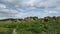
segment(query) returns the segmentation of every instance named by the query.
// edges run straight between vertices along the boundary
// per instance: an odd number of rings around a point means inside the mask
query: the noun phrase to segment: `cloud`
[[[41,17],[48,16],[52,16],[56,15],[56,16],[60,15],[59,12],[60,14],[60,0],[0,0],[0,16],[4,15],[6,15],[2,17],[15,17],[19,18],[20,17],[33,16],[37,16]]]
[[[32,7],[43,8],[55,8],[59,6],[60,5],[60,1],[58,0],[0,0],[0,2],[7,3],[8,3],[19,6],[20,7],[31,7],[34,6]]]
[[[17,17],[15,15],[19,14],[18,13],[18,11],[13,9],[7,8],[7,6],[3,4],[0,4],[0,19],[3,18],[10,18]]]
[[[0,8],[5,8],[7,7],[3,4],[0,4]]]
[[[0,12],[0,17],[16,17],[14,16],[18,14],[18,12],[16,10],[10,9],[1,9]]]

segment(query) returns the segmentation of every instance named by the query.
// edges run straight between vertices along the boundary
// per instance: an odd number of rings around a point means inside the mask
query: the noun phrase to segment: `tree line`
[[[12,18],[0,20],[1,21],[23,21],[34,20],[39,20],[47,22],[50,21],[56,21],[56,20],[60,21],[60,16],[56,16],[58,17],[54,16],[52,17],[48,16],[43,18],[39,18],[36,16],[32,17],[25,17],[24,19],[20,18],[21,19],[14,19]]]

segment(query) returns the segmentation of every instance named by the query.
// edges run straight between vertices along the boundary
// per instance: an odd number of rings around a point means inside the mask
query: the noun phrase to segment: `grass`
[[[12,34],[12,29],[0,27],[0,34]]]
[[[13,29],[16,29],[17,34],[60,34],[60,21],[54,21],[44,22],[37,20],[34,20],[30,21],[18,21],[16,22],[12,21],[14,22],[10,21],[4,21],[0,22],[0,34],[13,34]]]

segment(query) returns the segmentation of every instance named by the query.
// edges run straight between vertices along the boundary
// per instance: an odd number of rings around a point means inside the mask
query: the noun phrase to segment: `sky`
[[[0,0],[0,19],[9,18],[23,18],[31,16],[36,16],[40,17],[51,16],[60,16],[60,0]]]

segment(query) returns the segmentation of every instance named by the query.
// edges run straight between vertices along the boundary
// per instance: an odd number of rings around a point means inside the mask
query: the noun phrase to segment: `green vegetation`
[[[23,21],[25,20],[21,21],[15,21],[17,22],[13,21],[1,21],[0,24],[0,34],[15,34],[13,33],[18,34],[60,34],[60,20],[56,19],[55,21],[55,17],[54,19],[46,21],[38,20],[40,19],[34,20],[29,20]],[[51,18],[50,17],[50,19],[51,19]]]

